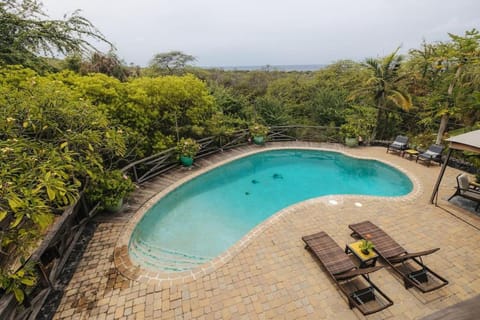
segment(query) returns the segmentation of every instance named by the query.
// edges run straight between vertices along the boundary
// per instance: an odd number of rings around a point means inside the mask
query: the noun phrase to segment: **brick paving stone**
[[[114,258],[117,242],[140,206],[161,189],[154,190],[149,188],[163,188],[212,164],[259,149],[252,146],[228,151],[197,162],[193,170],[187,171],[180,169],[158,177],[157,182],[170,175],[169,183],[151,183],[138,189],[138,198],[133,197],[127,202],[125,210],[117,215],[100,216],[96,218],[98,226],[65,292],[54,319],[202,319],[365,319],[357,309],[350,310],[346,300],[316,260],[305,250],[301,236],[324,230],[341,246],[352,241],[347,224],[369,219],[382,227],[403,246],[412,251],[441,247],[440,251],[425,258],[425,263],[450,281],[449,285],[432,293],[422,294],[414,289],[406,290],[390,270],[384,269],[371,275],[372,280],[395,301],[393,306],[367,319],[416,319],[472,297],[480,292],[480,252],[477,247],[480,240],[480,217],[445,201],[454,191],[455,177],[460,171],[447,168],[440,190],[439,207],[429,204],[430,194],[440,169],[436,166],[427,167],[385,152],[385,148],[369,147],[346,149],[340,145],[298,143],[270,143],[261,150],[273,147],[290,147],[323,148],[345,152],[354,156],[378,159],[396,167],[408,174],[415,184],[414,192],[404,197],[388,198],[348,195],[332,195],[303,202],[281,211],[242,241],[243,246],[227,259],[192,278],[158,282],[151,280],[140,282],[128,278],[118,271]],[[142,270],[133,270],[130,275],[141,274]],[[328,202],[332,199],[337,200],[337,206]]]

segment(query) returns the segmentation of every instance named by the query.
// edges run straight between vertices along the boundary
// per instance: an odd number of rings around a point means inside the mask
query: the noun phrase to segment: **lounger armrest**
[[[463,191],[474,194],[479,195],[480,195],[480,191],[479,191],[475,189],[474,188],[474,187],[470,185],[468,189],[466,189],[458,188],[462,191]]]
[[[390,263],[395,263],[402,262],[406,260],[414,258],[428,255],[433,253],[439,250],[441,248],[435,248],[429,250],[418,252],[405,254],[400,256],[394,257],[388,259]]]
[[[354,277],[360,275],[364,275],[373,272],[377,271],[383,268],[383,266],[375,266],[377,267],[373,267],[357,269],[343,273],[334,275],[334,277],[338,280],[346,279]]]

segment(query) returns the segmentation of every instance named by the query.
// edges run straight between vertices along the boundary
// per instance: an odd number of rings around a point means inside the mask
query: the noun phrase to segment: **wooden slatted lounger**
[[[355,307],[365,315],[371,314],[382,310],[392,305],[393,301],[380,290],[369,278],[369,273],[376,271],[383,267],[373,267],[362,269],[357,268],[354,264],[351,259],[333,239],[324,232],[320,232],[312,235],[301,237],[306,244],[305,248],[309,250],[319,259],[321,263],[342,292],[347,297],[350,309]]]
[[[386,233],[376,225],[369,221],[349,225],[349,228],[353,231],[352,236],[370,240],[375,246],[374,250],[378,253],[381,258],[389,264],[392,268],[404,281],[405,288],[415,287],[424,293],[438,289],[448,284],[448,281],[427,267],[423,262],[422,257],[433,253],[439,250],[439,248],[418,252],[410,253],[402,247]]]

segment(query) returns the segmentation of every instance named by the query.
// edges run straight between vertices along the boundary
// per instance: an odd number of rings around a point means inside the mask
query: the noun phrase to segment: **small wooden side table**
[[[361,268],[374,267],[376,263],[378,256],[373,250],[370,250],[369,254],[367,255],[363,254],[360,249],[361,240],[354,242],[346,245],[345,252],[346,253],[352,253],[360,262],[359,268]]]
[[[413,149],[408,149],[403,151],[402,157],[408,156],[407,159],[411,160],[416,158],[417,156],[418,158],[419,152],[417,150]]]

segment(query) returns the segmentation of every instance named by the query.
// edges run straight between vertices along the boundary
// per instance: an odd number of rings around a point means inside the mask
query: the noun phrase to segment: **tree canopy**
[[[109,43],[96,27],[87,19],[81,16],[79,10],[60,20],[49,19],[43,11],[41,2],[37,0],[5,0],[0,3],[0,64],[19,64],[37,69],[45,68],[47,64],[40,56],[54,56],[58,54],[65,55],[76,53],[86,53],[96,50],[89,41],[94,40]]]
[[[182,74],[185,68],[190,62],[194,62],[196,59],[194,56],[186,54],[180,51],[169,51],[171,52],[161,53],[155,54],[150,63],[150,66],[156,73],[169,75]]]

